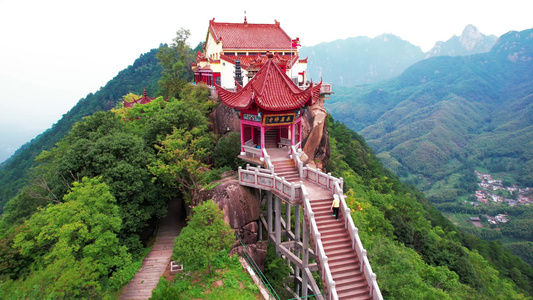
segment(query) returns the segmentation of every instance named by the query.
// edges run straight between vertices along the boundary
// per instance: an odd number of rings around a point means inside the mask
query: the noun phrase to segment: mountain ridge
[[[438,41],[430,51],[423,52],[420,47],[416,46],[394,34],[381,34],[373,38],[362,36],[339,39],[331,42],[321,43],[311,47],[302,47],[300,55],[309,58],[308,71],[310,77],[315,79],[320,78],[337,86],[350,86],[374,83],[398,76],[410,66],[420,61],[431,57],[442,56],[462,56],[488,52],[497,39],[494,35],[487,36],[478,31],[474,25],[467,25],[460,36],[453,36],[446,41]]]

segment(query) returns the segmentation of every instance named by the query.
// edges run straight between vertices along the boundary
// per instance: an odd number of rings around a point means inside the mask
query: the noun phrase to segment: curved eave
[[[220,100],[227,106],[231,108],[244,110],[249,108],[253,102],[252,99],[252,94],[250,90],[243,89],[237,92],[228,91],[220,86],[215,84],[216,89]]]

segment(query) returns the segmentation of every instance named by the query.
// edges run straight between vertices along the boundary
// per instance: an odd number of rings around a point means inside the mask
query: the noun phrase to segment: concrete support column
[[[306,269],[308,268],[309,258],[309,231],[307,221],[304,216],[303,221],[303,226],[302,245],[303,243],[302,252],[302,288],[301,297],[306,297],[308,292],[307,286],[308,286],[309,279],[307,275]]]
[[[289,233],[291,229],[291,205],[288,203],[285,204],[286,208],[286,214],[285,218],[286,224],[286,237],[287,241],[290,240],[290,235]]]
[[[263,240],[263,228],[262,221],[259,219],[257,222],[259,230],[258,228],[258,240]]]
[[[279,246],[281,243],[281,198],[277,196],[275,196],[274,210],[275,216],[275,238],[276,250],[278,255],[280,254],[279,250]]]
[[[272,209],[272,192],[268,190],[267,195],[267,234],[269,237],[271,233],[272,235],[273,230]]]
[[[300,242],[300,227],[301,205],[297,204],[295,205],[294,218],[295,222],[294,229],[295,240],[296,242]],[[296,279],[294,283],[295,285],[295,293],[300,296],[300,282]],[[299,267],[295,265],[294,269],[295,273],[295,276],[300,276],[301,271]],[[300,249],[296,248],[294,252],[297,257],[300,257]]]

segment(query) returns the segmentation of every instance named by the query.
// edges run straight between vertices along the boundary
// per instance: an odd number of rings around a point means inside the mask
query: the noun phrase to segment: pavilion
[[[227,106],[234,109],[238,114],[240,119],[241,139],[241,156],[260,157],[261,162],[266,152],[262,149],[287,147],[290,152],[292,146],[297,146],[296,149],[301,149],[302,131],[302,110],[314,104],[320,97],[321,82],[316,85],[310,84],[304,91],[296,85],[287,75],[285,71],[275,62],[274,54],[267,52],[267,60],[263,65],[244,87],[237,84],[236,92],[225,89],[215,84],[220,100]]]

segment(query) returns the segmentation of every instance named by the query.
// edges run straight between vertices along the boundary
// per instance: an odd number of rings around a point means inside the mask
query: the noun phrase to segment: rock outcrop
[[[212,127],[213,132],[218,135],[221,135],[231,131],[236,132],[240,132],[240,122],[238,117],[234,110],[228,107],[221,102],[214,111],[209,115],[209,119]]]
[[[230,225],[240,239],[235,242],[229,255],[238,254],[242,256],[244,250],[241,242],[246,245],[246,252],[255,262],[261,270],[264,270],[264,266],[266,259],[267,245],[267,241],[258,241],[258,234],[259,226],[257,222],[259,219],[260,209],[259,190],[241,186],[237,180],[232,177],[227,177],[211,185],[217,184],[212,190],[201,190],[199,194],[200,202],[206,201],[212,199],[219,207],[223,212],[223,217],[226,223]]]
[[[200,191],[199,196],[200,202],[211,199],[215,202],[224,213],[224,219],[226,223],[230,225],[232,229],[238,229],[242,228],[246,225],[259,219],[260,210],[259,195],[259,191],[258,190],[242,186],[239,184],[238,180],[231,178],[225,178],[218,182],[218,184],[213,189],[209,190],[204,189]]]
[[[246,250],[247,254],[254,260],[255,264],[259,267],[261,271],[264,271],[265,261],[266,261],[267,247],[267,241],[260,241],[255,244],[249,245],[246,246]],[[237,255],[243,256],[243,252],[244,250],[242,246],[237,246],[232,249],[229,254],[230,256],[234,254],[239,254]]]
[[[306,157],[302,157],[302,161],[311,167],[324,169],[328,164],[330,155],[329,138],[326,121],[327,117],[327,112],[324,107],[324,98],[320,98],[314,105],[305,110],[302,119],[303,124],[302,141],[302,148]]]

